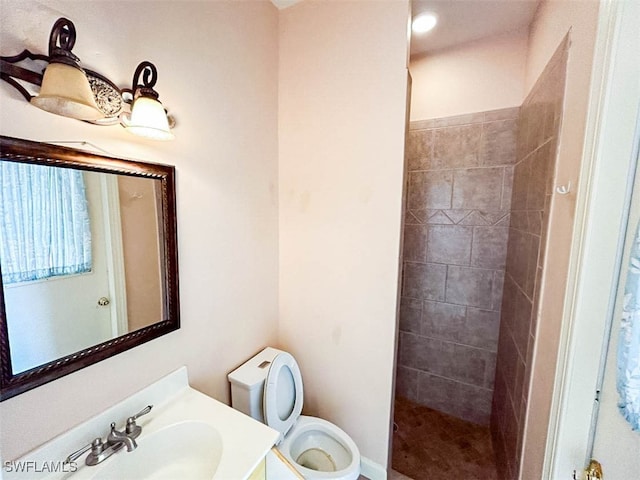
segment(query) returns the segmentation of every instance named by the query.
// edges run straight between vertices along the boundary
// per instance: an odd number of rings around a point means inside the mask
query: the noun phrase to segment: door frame
[[[543,470],[544,478],[557,479],[571,479],[574,471],[585,467],[590,454],[592,422],[598,387],[604,365],[602,359],[608,343],[623,245],[630,194],[636,162],[633,154],[640,93],[640,67],[637,57],[640,46],[636,23],[640,18],[640,2],[607,0],[601,2],[590,93],[584,154],[580,174],[580,187],[577,194],[575,224],[571,250],[570,267],[557,367]],[[617,252],[613,256],[602,252]]]
[[[106,246],[108,275],[111,307],[111,325],[113,338],[126,334],[129,330],[128,321],[124,252],[122,234],[122,226],[118,182],[118,176],[102,173],[101,180],[104,220],[105,242]]]

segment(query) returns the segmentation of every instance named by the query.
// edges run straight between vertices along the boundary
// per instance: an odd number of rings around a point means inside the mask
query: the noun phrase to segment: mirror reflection
[[[166,318],[163,288],[165,284],[161,184],[158,179],[8,161],[0,161],[0,262],[12,371],[16,374],[150,325]]]

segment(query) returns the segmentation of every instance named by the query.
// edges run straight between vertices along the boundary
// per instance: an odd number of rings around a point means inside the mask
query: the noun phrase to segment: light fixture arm
[[[153,89],[157,81],[158,76],[157,69],[154,64],[148,61],[142,61],[137,67],[134,73],[130,92],[134,101],[139,96],[151,97],[157,100],[159,98],[159,94]],[[140,82],[140,77],[142,77],[142,85]]]
[[[49,51],[50,63],[56,62],[80,68],[80,61],[78,57],[71,52],[76,40],[76,31],[73,22],[65,18],[60,18],[55,23],[50,34],[49,43]]]
[[[132,86],[134,90],[142,85],[139,84],[139,79],[142,74],[143,86],[149,88],[153,88],[157,81],[157,70],[154,64],[148,61],[143,61],[137,67],[133,77]]]
[[[19,83],[15,80],[16,78],[27,82],[31,84],[40,86],[42,82],[42,74],[21,67],[15,64],[27,59],[32,60],[44,61],[49,62],[49,57],[41,54],[35,54],[25,49],[19,55],[0,57],[0,78],[10,84],[20,92],[28,102],[34,97]]]

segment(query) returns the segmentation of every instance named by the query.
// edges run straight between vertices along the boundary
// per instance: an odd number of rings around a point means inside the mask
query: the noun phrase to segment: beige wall
[[[320,2],[306,1],[280,13],[280,143],[279,183],[280,201],[280,346],[292,352],[299,362],[305,383],[305,410],[335,423],[351,435],[364,456],[386,467],[387,462],[396,328],[396,305],[401,220],[405,115],[408,2],[368,2],[365,9],[360,2]]]
[[[140,139],[117,127],[97,127],[43,112],[27,104],[19,94],[2,81],[0,87],[0,134],[42,141],[89,141],[114,155],[176,165],[178,233],[182,326],[178,331],[0,403],[0,447],[2,460],[12,459],[99,412],[182,365],[187,365],[193,386],[223,401],[229,400],[226,374],[265,345],[276,343],[277,325],[277,94],[277,9],[268,2],[155,2],[152,9],[147,2],[90,2],[43,2],[2,0],[0,39],[3,55],[18,54],[24,47],[46,54],[50,29],[57,18],[64,15],[75,21],[78,37],[74,51],[88,67],[103,71],[120,86],[129,87],[136,65],[146,58],[157,65],[159,76],[157,87],[162,102],[177,116],[176,140],[166,143]]]
[[[522,30],[446,49],[423,56],[412,57],[410,67],[412,78],[411,120],[424,120],[519,106],[523,101],[525,94],[524,86],[528,31]]]
[[[536,346],[525,435],[521,470],[523,479],[541,479],[542,466],[558,348],[558,340],[564,319],[563,314],[575,205],[575,191],[579,186],[578,172],[582,158],[585,126],[598,11],[598,2],[594,0],[581,1],[549,0],[541,4],[531,29],[527,62],[526,87],[529,91],[564,36],[571,30],[567,70],[565,99],[555,176],[556,185],[567,185],[570,180],[574,192],[565,196],[552,195],[547,247],[541,293]]]

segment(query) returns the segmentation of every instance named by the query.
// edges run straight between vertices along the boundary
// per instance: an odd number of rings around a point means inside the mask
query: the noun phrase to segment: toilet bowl
[[[280,451],[296,468],[306,479],[326,479],[355,480],[359,477],[360,469],[360,458],[357,447],[353,441],[345,432],[335,425],[323,419],[307,416],[301,416],[278,447]]]
[[[276,445],[280,452],[306,480],[357,480],[360,473],[360,456],[358,448],[350,437],[341,429],[328,421],[314,417],[301,415],[303,403],[303,387],[301,374],[296,361],[289,353],[268,347],[229,374],[228,378],[231,383],[232,406],[280,432],[280,437]]]

